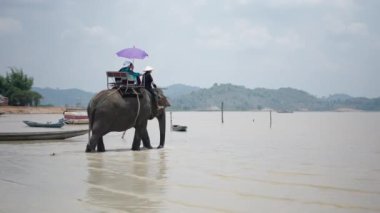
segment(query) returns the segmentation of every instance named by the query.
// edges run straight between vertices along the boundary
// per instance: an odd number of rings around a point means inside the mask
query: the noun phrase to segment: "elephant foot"
[[[106,152],[105,147],[103,143],[99,143],[97,147],[97,151],[100,152],[105,152],[105,150]]]
[[[144,146],[144,148],[149,149],[153,149],[153,147],[151,146]]]
[[[87,145],[86,148],[85,152],[87,152],[88,153],[93,151],[90,146],[91,145]]]
[[[140,151],[140,147],[132,147],[132,149],[130,150],[135,151]]]
[[[156,148],[159,149],[164,148],[164,146],[162,145],[160,145]]]
[[[95,148],[91,148],[91,147],[92,146],[88,145],[87,144],[85,152],[88,153],[95,153],[96,152]],[[98,151],[99,153],[99,148]]]

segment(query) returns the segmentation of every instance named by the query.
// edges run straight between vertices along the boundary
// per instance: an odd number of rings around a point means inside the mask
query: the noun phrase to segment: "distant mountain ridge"
[[[95,95],[95,93],[83,91],[83,90],[72,88],[74,89],[60,89],[33,87],[32,90],[41,94],[44,97],[41,101],[41,105],[64,106],[68,106],[85,107],[93,96]],[[190,93],[198,90],[202,88],[180,84],[174,84],[164,88],[164,92],[166,96],[172,98],[176,98]]]
[[[317,98],[303,91],[290,88],[281,88],[277,90],[267,89],[262,88],[250,89],[240,86],[229,84],[214,84],[210,89],[202,89],[177,98],[170,99],[174,110],[212,110],[219,109],[222,102],[224,102],[224,108],[227,110],[260,110],[266,108],[270,108],[278,110],[308,110],[312,105],[319,109],[321,108]]]
[[[344,94],[336,94],[323,98],[319,98],[304,91],[292,88],[267,89],[261,88],[250,89],[243,86],[228,84],[215,84],[209,88],[202,88],[180,84],[174,84],[163,89],[171,104],[170,110],[178,110],[182,111],[191,110],[219,110],[222,101],[226,110],[238,110],[242,111],[249,110],[254,110],[271,109],[279,111],[326,111],[346,109],[369,111],[380,111],[380,98],[372,98],[354,97]],[[40,103],[44,105],[85,107],[88,103],[95,93],[87,92],[77,89],[62,89],[42,88],[34,87],[33,90],[40,93],[44,97]]]
[[[343,101],[348,100],[354,98],[346,94],[333,94],[326,98],[326,100],[331,101]]]
[[[182,84],[174,84],[165,88],[164,91],[165,95],[171,98],[177,98],[184,95],[189,94],[192,92],[200,90],[202,88],[198,87],[190,86]]]
[[[83,107],[87,106],[88,103],[95,93],[88,92],[78,89],[59,89],[45,88],[33,87],[32,90],[39,93],[44,97],[41,101],[41,105],[63,106],[78,107]]]
[[[368,99],[370,98],[357,98],[342,94],[332,95],[327,98],[318,98],[304,91],[292,88],[267,89],[263,88],[250,89],[243,86],[239,86],[230,84],[214,84],[211,88],[198,90],[175,98],[169,97],[169,98],[172,105],[171,110],[219,110],[223,101],[225,110],[261,110],[267,108],[279,111],[329,111],[333,110],[346,109],[369,111],[380,111],[380,98]]]

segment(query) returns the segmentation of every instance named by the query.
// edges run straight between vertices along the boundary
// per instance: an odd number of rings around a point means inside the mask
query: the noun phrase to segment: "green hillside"
[[[309,94],[304,91],[291,88],[269,89],[260,88],[252,89],[247,88],[230,84],[214,84],[210,89],[201,89],[179,97],[170,99],[172,105],[171,110],[219,110],[223,101],[225,110],[259,110],[267,108],[279,111],[318,111],[335,110],[341,108],[350,108],[358,110],[365,110],[376,111],[380,110],[380,98],[375,99],[361,98],[350,98],[347,95],[340,99],[333,98],[322,99]]]

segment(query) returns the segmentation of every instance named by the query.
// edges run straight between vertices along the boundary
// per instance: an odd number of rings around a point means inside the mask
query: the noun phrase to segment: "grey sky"
[[[165,0],[155,1],[141,0],[137,1],[125,0],[68,0],[62,1],[40,0],[0,0],[0,73],[4,75],[10,66],[22,67],[25,73],[34,77],[35,86],[58,88],[78,88],[94,92],[106,88],[105,71],[119,69],[125,59],[115,56],[116,51],[134,45],[147,51],[150,56],[143,60],[135,60],[137,72],[149,64],[156,68],[153,75],[157,84],[163,86],[179,83],[209,88],[213,83],[231,83],[252,88],[260,87],[276,89],[280,87],[291,87],[304,90],[314,95],[325,96],[334,93],[345,93],[355,96],[380,97],[380,1],[376,0],[225,0]]]

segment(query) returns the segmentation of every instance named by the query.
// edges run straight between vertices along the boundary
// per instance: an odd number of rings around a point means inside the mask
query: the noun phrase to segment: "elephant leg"
[[[164,110],[158,117],[157,115],[157,118],[159,123],[160,135],[160,143],[158,147],[157,148],[159,149],[164,147],[165,143],[166,126],[166,114]]]
[[[91,147],[89,143],[88,145],[87,143],[85,152],[91,152]]]
[[[105,148],[103,140],[103,137],[100,137],[100,138],[97,145],[97,151],[100,152],[105,152],[106,151]]]
[[[141,129],[141,138],[143,142],[143,146],[148,149],[152,149],[153,147],[151,145],[150,140],[147,129],[145,127],[142,131]]]
[[[132,149],[134,151],[136,151],[140,150],[141,140],[141,136],[140,138],[139,132],[136,128],[135,130],[134,139],[133,138]]]
[[[86,152],[94,152],[99,139],[99,136],[93,134],[93,136],[92,134],[89,142],[86,147]]]

